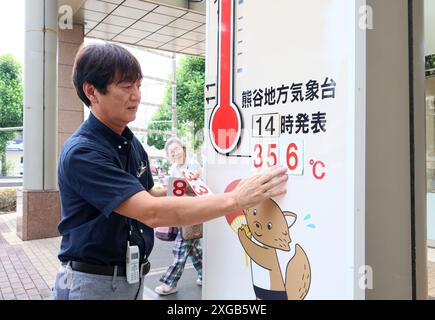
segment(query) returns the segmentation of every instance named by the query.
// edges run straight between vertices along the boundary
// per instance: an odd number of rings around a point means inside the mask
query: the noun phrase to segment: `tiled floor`
[[[14,232],[15,228],[16,214],[5,214],[0,216],[0,299],[8,300],[15,299],[23,300],[28,299],[49,299],[51,295],[51,287],[59,263],[56,257],[56,253],[58,250],[59,238],[55,238],[24,242],[19,239]]]
[[[23,242],[15,234],[16,214],[0,214],[0,300],[51,299],[51,289],[59,263],[57,256],[60,238],[53,238]],[[428,260],[429,296],[435,297],[435,249],[428,249]],[[155,286],[158,282],[158,275],[147,279],[151,288]],[[148,297],[143,297],[147,299],[156,299],[156,295],[148,288]],[[182,299],[189,299],[189,296],[180,296],[181,292],[169,298]],[[186,281],[191,279],[186,276]],[[189,275],[194,278],[195,274]]]
[[[428,248],[427,254],[428,260],[428,284],[429,296],[433,299],[435,299],[435,249],[433,248]]]
[[[429,296],[431,299],[435,299],[435,260],[431,261],[428,261],[428,284]]]

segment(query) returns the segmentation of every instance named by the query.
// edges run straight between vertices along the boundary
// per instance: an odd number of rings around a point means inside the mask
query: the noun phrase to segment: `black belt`
[[[113,276],[115,271],[115,266],[111,266],[95,265],[82,262],[74,261],[70,261],[70,266],[72,270],[81,272],[86,273],[101,275]],[[150,270],[150,265],[149,261],[144,261],[140,266],[140,278],[144,277]],[[126,270],[125,266],[117,266],[116,276],[122,277],[126,277]],[[67,266],[69,262],[63,262],[62,265]]]

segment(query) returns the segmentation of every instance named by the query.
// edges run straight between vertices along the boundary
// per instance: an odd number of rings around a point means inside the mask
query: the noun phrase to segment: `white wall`
[[[425,0],[424,4],[425,8],[425,28],[426,48],[426,55],[435,54],[435,1],[433,0]]]

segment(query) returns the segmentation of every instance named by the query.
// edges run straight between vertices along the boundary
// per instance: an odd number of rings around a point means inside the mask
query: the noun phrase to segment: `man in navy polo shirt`
[[[141,98],[140,88],[142,73],[138,61],[124,48],[111,44],[85,46],[77,54],[73,72],[73,80],[78,96],[91,110],[90,116],[65,143],[59,161],[58,174],[62,213],[58,228],[62,236],[59,258],[63,265],[57,274],[53,292],[55,299],[142,299],[142,279],[149,269],[148,257],[153,247],[153,227],[172,225],[191,225],[219,217],[233,211],[249,207],[266,199],[285,193],[286,168],[275,167],[243,180],[234,191],[224,194],[197,198],[193,197],[173,198],[165,197],[167,191],[154,189],[148,156],[140,143],[127,126],[135,117]],[[139,258],[139,269],[130,269],[126,253],[131,253],[130,258]],[[138,275],[137,279],[126,277],[127,269],[136,271],[131,273]]]

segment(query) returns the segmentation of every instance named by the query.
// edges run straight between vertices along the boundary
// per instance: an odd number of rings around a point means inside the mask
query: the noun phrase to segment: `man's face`
[[[113,83],[107,86],[107,90],[106,94],[97,93],[98,101],[98,107],[100,110],[111,122],[121,126],[125,126],[130,122],[135,120],[137,111],[141,100],[141,93],[140,88],[141,84],[141,80],[137,80],[136,82],[129,82]]]

